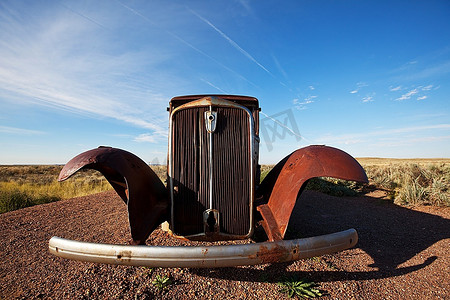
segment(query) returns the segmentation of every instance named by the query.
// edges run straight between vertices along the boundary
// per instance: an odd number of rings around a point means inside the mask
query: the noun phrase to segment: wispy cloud
[[[4,126],[0,126],[0,132],[3,133],[15,135],[38,135],[45,134],[45,132],[41,131],[27,129],[12,127]]]
[[[200,80],[212,87],[216,89],[222,93],[227,94],[228,94],[227,92],[213,84],[205,79],[203,79],[201,78]]]
[[[444,136],[438,136],[416,137],[404,138],[400,139],[396,138],[386,139],[378,141],[372,144],[375,146],[380,147],[393,147],[406,146],[415,144],[420,143],[427,143],[432,142],[449,140],[450,139],[450,135],[446,135]]]
[[[235,71],[225,65],[211,56],[179,36],[172,31],[161,28],[156,24],[152,20],[136,10],[130,7],[119,1],[118,2],[120,5],[134,14],[138,16],[156,28],[160,29],[180,42],[193,50],[203,56],[209,59],[226,70],[232,73],[241,79],[242,79],[255,87],[260,88],[258,86],[247,78]]]
[[[432,89],[433,87],[433,85],[429,85],[422,87],[423,92],[424,91],[428,91]]]
[[[386,137],[408,133],[415,133],[432,130],[435,132],[437,130],[450,130],[450,124],[434,124],[436,125],[417,126],[397,128],[388,129],[384,130],[376,130],[367,132],[359,133],[354,133],[338,135],[327,135],[319,138],[314,142],[323,143],[328,143],[345,144],[346,140],[349,143],[365,142],[368,141],[368,138],[381,137]]]
[[[408,92],[404,94],[400,97],[395,100],[401,101],[409,99],[414,95],[418,93],[420,91],[416,88],[412,90],[411,90]]]
[[[402,86],[398,86],[394,87],[390,87],[390,89],[388,90],[393,91],[400,91],[402,88]]]
[[[273,55],[272,54],[272,59],[273,59],[278,70],[282,75],[285,80],[289,82],[290,81],[288,76],[284,69],[279,62],[279,60]],[[287,86],[283,83],[281,83],[285,86]]]
[[[450,73],[450,61],[446,61],[432,66],[428,66],[425,68],[415,73],[408,76],[409,79],[414,80],[424,79],[426,78],[445,75],[445,74]]]
[[[362,101],[363,103],[372,102],[374,101],[373,96],[367,96],[363,98]]]
[[[363,88],[369,86],[365,83],[363,82],[359,82],[356,84],[356,88],[350,91],[351,94],[355,94],[357,93]]]
[[[107,27],[90,17],[85,14],[79,12],[75,10],[61,2],[60,5],[61,5],[75,14],[79,15],[80,17],[84,18],[89,21],[103,28],[103,29],[107,29]]]
[[[159,137],[151,134],[149,133],[144,133],[146,134],[141,134],[133,139],[135,140],[133,141],[138,142],[143,142],[156,143]]]
[[[249,15],[254,15],[253,9],[251,7],[249,3],[249,1],[245,0],[238,0],[238,1]]]
[[[189,11],[216,31],[222,37],[226,40],[236,49],[250,60],[253,62],[266,72],[273,77],[275,76],[265,67],[246,51],[241,47],[233,40],[224,33],[208,20],[205,18],[201,16],[194,11],[190,9],[189,10]]]
[[[301,101],[297,98],[293,99],[292,102],[292,103],[297,110],[303,110],[307,109],[307,105],[315,102],[312,100],[318,97],[316,95],[313,95],[306,97],[303,101],[299,102]]]
[[[142,80],[138,77],[144,71],[152,70],[153,66],[166,60],[169,56],[155,50],[150,54],[145,51],[112,53],[106,50],[116,46],[113,41],[108,39],[103,27],[63,7],[53,8],[51,19],[24,19],[20,16],[15,20],[1,23],[0,42],[0,95],[18,102],[27,102],[90,116],[114,118],[136,126],[152,130],[161,137],[166,136],[166,128],[162,124],[162,115],[156,113],[146,114],[142,107],[150,103],[162,106],[166,99],[149,85],[144,90],[135,85]],[[8,16],[0,12],[0,21],[4,21]],[[155,86],[165,82],[155,79]],[[130,88],[130,80],[134,82]],[[162,79],[166,77],[160,73]],[[143,103],[144,98],[147,103]]]
[[[425,96],[421,96],[416,99],[418,100],[424,100],[428,98],[426,95]]]
[[[396,80],[396,81],[400,80],[404,81],[405,80],[411,81],[416,80],[421,80],[430,78],[435,77],[440,77],[446,74],[450,73],[450,60],[440,60],[442,61],[424,62],[417,63],[412,64],[408,63],[390,72],[399,74],[392,79]]]
[[[311,101],[316,98],[318,97],[315,95],[311,95],[309,96],[304,99],[305,103],[311,103],[315,101]]]

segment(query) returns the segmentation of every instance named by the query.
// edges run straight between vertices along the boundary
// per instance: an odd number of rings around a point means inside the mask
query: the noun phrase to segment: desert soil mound
[[[376,194],[363,197],[348,197],[338,198],[307,190],[296,205],[288,232],[290,238],[305,237],[353,228],[358,229],[359,241],[355,248],[336,254],[291,263],[215,269],[189,269],[173,268],[169,269],[103,265],[73,261],[52,256],[47,249],[48,240],[54,235],[77,240],[110,243],[126,244],[130,237],[125,204],[113,192],[109,192],[32,207],[0,215],[0,299],[33,299],[37,298],[70,299],[226,299],[285,299],[277,282],[292,278],[306,278],[317,283],[320,289],[328,293],[323,299],[450,299],[450,208],[421,207],[411,208],[400,207],[378,198]],[[177,244],[174,240],[158,229],[150,237],[147,244]],[[170,277],[173,283],[161,291],[152,284],[157,275]]]

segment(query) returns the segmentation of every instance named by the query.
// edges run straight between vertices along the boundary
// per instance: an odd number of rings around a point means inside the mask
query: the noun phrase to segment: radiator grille
[[[179,110],[173,115],[172,134],[173,180],[174,186],[178,191],[174,193],[174,213],[173,217],[174,233],[182,235],[190,235],[203,233],[203,212],[209,208],[209,189],[212,188],[213,200],[213,209],[217,209],[220,214],[220,232],[225,234],[240,235],[246,235],[250,229],[251,177],[250,126],[247,112],[243,109],[224,107],[212,107],[217,113],[216,131],[212,134],[213,164],[213,183],[211,188],[209,184],[209,157],[208,153],[209,141],[204,119],[204,112],[210,108],[204,107],[195,107]]]

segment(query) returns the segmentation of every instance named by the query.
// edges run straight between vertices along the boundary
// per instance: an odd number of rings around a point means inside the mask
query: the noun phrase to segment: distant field
[[[418,205],[422,204],[440,206],[450,206],[450,159],[438,158],[440,159],[396,159],[374,158],[358,158],[358,160],[365,169],[371,184],[377,188],[387,191],[389,198],[398,204],[405,205]]]
[[[362,158],[356,158],[359,163],[364,166],[365,165],[379,165],[400,164],[450,164],[450,158],[426,158],[404,159],[384,158],[380,158],[364,157]]]
[[[358,158],[358,160],[365,169],[370,181],[369,189],[381,189],[385,191],[390,199],[399,205],[412,205],[423,204],[441,206],[450,206],[450,159],[397,159],[375,158]],[[77,173],[70,179],[61,183],[57,182],[57,178],[62,166],[58,165],[18,165],[8,166],[2,165],[0,169],[0,213],[38,204],[46,203],[100,192],[112,189],[110,185],[99,172],[91,170],[84,170]],[[310,180],[307,188],[316,190],[336,196],[349,195],[355,195],[365,192],[368,188],[349,182],[328,178]],[[166,179],[166,166],[151,166],[164,183]],[[273,166],[264,164],[261,168],[261,180],[265,177]]]
[[[1,213],[39,204],[47,203],[101,192],[113,189],[102,174],[94,170],[81,170],[66,181],[62,182],[57,181],[58,176],[63,166],[61,165],[0,165],[0,213]],[[151,166],[161,178],[165,176],[166,166]]]

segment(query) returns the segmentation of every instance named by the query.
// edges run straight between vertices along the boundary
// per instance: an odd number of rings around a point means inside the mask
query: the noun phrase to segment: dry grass
[[[264,179],[274,166],[275,165],[261,165],[261,170],[260,181],[261,183]]]
[[[377,188],[384,189],[387,191],[389,196],[395,203],[405,205],[423,205],[450,206],[450,159],[391,159],[369,158],[358,159],[365,169],[371,184]]]
[[[54,165],[29,165],[27,166],[0,166],[0,213],[13,210],[44,203],[52,202],[64,199],[87,195],[104,191],[111,189],[110,185],[99,172],[91,170],[82,171],[73,176],[73,179],[61,183],[57,182],[57,178],[62,166]]]
[[[362,158],[357,158],[357,160],[360,164],[364,166],[371,165],[384,166],[388,165],[409,164],[417,164],[421,165],[428,164],[450,164],[450,158],[426,158],[404,159],[387,158],[369,157],[364,157]]]
[[[373,158],[359,158],[358,161],[362,164],[368,175],[371,187],[385,190],[391,200],[398,204],[405,205],[416,205],[420,204],[440,206],[450,206],[450,159],[395,159]],[[70,198],[92,194],[112,189],[109,184],[99,172],[92,170],[83,170],[74,175],[71,179],[61,183],[57,182],[57,178],[62,166],[56,165],[25,165],[23,166],[0,166],[0,213],[38,204],[46,203]],[[361,186],[354,183],[328,178],[310,180],[307,188],[316,190],[337,196],[357,195],[361,190]],[[166,166],[150,166],[163,182],[166,183]],[[274,166],[274,165],[262,165],[261,170],[261,182]]]
[[[0,166],[0,213],[1,213],[39,204],[88,195],[113,189],[100,172],[93,170],[81,170],[68,180],[63,182],[57,182],[58,176],[63,166],[57,165],[16,165],[12,166]],[[166,166],[150,166],[164,183],[166,179]]]
[[[389,197],[394,203],[402,205],[421,205],[450,206],[450,159],[439,158],[435,159],[401,159],[379,158],[359,158],[357,159],[364,168],[368,176],[371,189],[381,189],[386,191]],[[356,184],[352,182],[330,178],[316,178],[308,182],[307,189],[317,190],[335,196],[350,196],[359,194],[364,190],[361,185]],[[261,182],[273,166],[274,165],[261,167]]]
[[[162,182],[166,184],[167,176],[167,166],[165,165],[152,165],[150,166],[152,169],[161,180]]]

